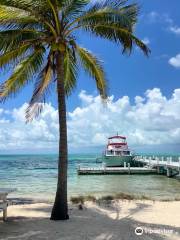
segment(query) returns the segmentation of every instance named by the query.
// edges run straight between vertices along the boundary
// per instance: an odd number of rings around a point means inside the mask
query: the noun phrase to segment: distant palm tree
[[[86,49],[79,46],[76,37],[80,29],[82,33],[89,33],[94,36],[111,41],[122,46],[122,53],[131,53],[134,44],[137,46],[148,56],[149,50],[146,45],[133,34],[139,10],[136,4],[127,4],[127,0],[107,0],[98,2],[87,0],[0,0],[0,68],[9,71],[10,77],[0,85],[0,98],[1,102],[9,98],[17,95],[28,83],[35,82],[33,94],[26,112],[27,121],[30,121],[40,113],[47,96],[51,91],[53,86],[57,93],[58,101],[59,125],[59,152],[58,181],[55,201],[51,216],[51,220],[64,220],[69,218],[68,214],[67,195],[67,169],[68,161],[67,138],[66,111],[66,96],[70,94],[76,85],[78,71],[81,66],[95,81],[100,94],[104,100],[107,96],[107,84],[105,74],[101,62],[96,56]]]

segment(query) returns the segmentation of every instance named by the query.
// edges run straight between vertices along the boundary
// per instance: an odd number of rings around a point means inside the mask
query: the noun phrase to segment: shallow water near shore
[[[120,192],[128,193],[138,195],[144,195],[156,199],[169,199],[180,198],[180,180],[160,175],[100,175],[96,176],[92,175],[80,176],[77,175],[77,168],[78,164],[82,164],[86,166],[97,166],[96,161],[96,155],[83,155],[77,154],[75,155],[70,155],[69,158],[68,183],[68,192],[69,196],[82,195],[94,195],[98,196],[103,195],[113,195]],[[14,196],[19,197],[35,198],[37,199],[52,200],[54,197],[56,189],[57,175],[57,155],[0,155],[0,188],[16,188],[19,190],[14,193]]]

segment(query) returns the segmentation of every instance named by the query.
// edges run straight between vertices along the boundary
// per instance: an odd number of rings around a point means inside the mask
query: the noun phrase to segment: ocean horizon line
[[[0,156],[14,156],[12,155],[19,156],[24,156],[22,155],[31,156],[39,156],[37,155],[44,156],[42,155],[46,156],[53,155],[58,156],[58,153],[32,153],[28,152],[22,153],[3,153],[5,152],[1,153],[0,151]],[[157,156],[155,155],[160,156],[169,156],[167,155],[175,156],[180,156],[180,151],[179,153],[167,152],[136,152],[135,155],[146,155],[150,156],[152,155]],[[83,156],[89,155],[93,155],[91,156],[97,155],[97,157],[98,157],[102,155],[102,153],[93,152],[89,153],[91,152],[83,153],[85,152],[81,152],[75,153],[71,152],[67,154],[70,156],[71,155],[85,155]]]

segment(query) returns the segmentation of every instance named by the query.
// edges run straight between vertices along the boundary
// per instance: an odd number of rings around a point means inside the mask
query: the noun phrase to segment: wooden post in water
[[[131,174],[130,167],[130,163],[128,163],[128,174]]]
[[[151,158],[149,158],[149,168],[151,164]]]
[[[80,164],[78,164],[78,174],[80,171]]]
[[[102,165],[104,173],[105,173],[106,169],[106,163],[103,163]]]
[[[3,221],[6,221],[7,219],[7,203],[5,202],[4,206],[5,204],[3,211]]]
[[[167,167],[167,177],[171,177],[171,169]]]

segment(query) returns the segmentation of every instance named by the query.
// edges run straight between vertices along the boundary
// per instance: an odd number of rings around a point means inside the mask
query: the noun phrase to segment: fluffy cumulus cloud
[[[71,149],[78,149],[80,152],[82,148],[97,147],[104,145],[107,137],[116,133],[117,131],[123,135],[127,135],[130,145],[180,144],[180,89],[175,89],[170,99],[167,99],[157,87],[151,90],[147,90],[143,96],[136,96],[134,100],[134,104],[131,104],[129,97],[125,96],[115,100],[113,96],[109,97],[107,104],[103,103],[99,96],[88,95],[85,91],[81,91],[79,95],[82,104],[73,111],[68,113],[68,125],[69,145]],[[49,149],[57,149],[58,135],[58,117],[57,110],[50,104],[46,104],[42,115],[36,120],[29,124],[25,124],[24,112],[27,106],[25,103],[22,107],[8,111],[0,108],[0,150],[12,149],[16,150],[29,149],[43,149],[46,151]]]
[[[76,145],[97,145],[105,142],[107,136],[111,135],[117,132],[128,136],[129,142],[134,145],[149,144],[155,144],[180,143],[180,89],[176,89],[170,99],[168,99],[162,95],[160,89],[155,88],[151,90],[147,90],[143,97],[139,96],[135,96],[135,103],[131,104],[128,96],[124,96],[116,101],[113,96],[109,98],[107,105],[103,105],[99,96],[95,97],[86,94],[86,92],[81,92],[80,96],[83,101],[83,106],[77,108],[71,113],[69,113],[69,120],[68,125],[72,143]]]
[[[31,124],[26,124],[25,115],[25,111],[27,107],[27,103],[17,109],[14,109],[10,111],[5,111],[2,109],[0,109],[0,151],[7,150],[14,150],[19,149],[17,150],[30,149],[49,149],[53,148],[57,144],[58,132],[58,126],[57,122],[58,118],[57,111],[50,105],[52,104],[47,104],[41,116],[38,120],[34,120]]]
[[[176,56],[169,59],[169,64],[176,68],[180,68],[180,54],[177,54]]]

